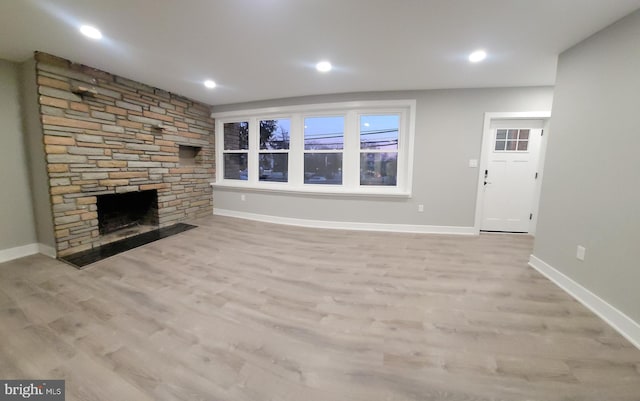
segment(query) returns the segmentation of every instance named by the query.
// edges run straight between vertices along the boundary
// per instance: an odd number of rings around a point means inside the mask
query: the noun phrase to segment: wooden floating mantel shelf
[[[76,94],[81,95],[89,95],[93,96],[98,94],[98,90],[94,87],[82,86],[74,86],[76,87],[72,87],[71,91]]]

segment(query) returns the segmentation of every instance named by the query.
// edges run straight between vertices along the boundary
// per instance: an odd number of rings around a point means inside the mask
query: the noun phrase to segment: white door
[[[533,210],[542,131],[541,129],[521,129],[497,128],[491,130],[492,139],[489,143],[490,149],[486,149],[484,154],[488,155],[483,184],[484,188],[483,210],[480,230],[487,231],[519,232],[524,233],[529,233]]]

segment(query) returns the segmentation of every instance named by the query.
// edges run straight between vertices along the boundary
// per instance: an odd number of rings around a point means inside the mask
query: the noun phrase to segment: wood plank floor
[[[90,401],[136,400],[312,401],[491,400],[640,401],[640,351],[546,279],[526,265],[533,243],[528,236],[488,235],[473,237],[321,230],[275,225],[221,217],[211,217],[193,222],[200,227],[102,261],[82,271],[39,255],[0,264],[0,378],[66,379],[67,400]]]

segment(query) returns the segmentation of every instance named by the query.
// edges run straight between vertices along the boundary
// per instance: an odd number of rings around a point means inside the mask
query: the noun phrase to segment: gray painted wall
[[[509,112],[551,110],[553,87],[530,87],[528,88],[435,90],[329,95],[276,100],[214,107],[214,112],[292,105],[362,100],[417,99],[413,183],[413,195],[411,199],[363,198],[311,195],[300,195],[247,192],[214,188],[214,208],[284,217],[316,220],[350,222],[472,227],[474,223],[478,172],[477,168],[468,168],[468,159],[479,159],[484,117],[484,112]],[[419,203],[424,205],[424,213],[417,212]],[[246,201],[241,202],[240,193],[246,193]]]
[[[8,61],[0,60],[0,251],[11,248],[31,244],[36,242],[27,164],[23,139],[19,101],[19,73],[17,65]]]
[[[640,118],[638,112],[640,98],[640,12],[635,12],[562,54],[560,58],[554,104],[542,192],[540,213],[534,255],[590,290],[640,323],[640,269],[636,251],[640,243]],[[586,260],[582,262],[576,259],[576,245],[586,246]]]
[[[38,99],[38,90],[36,82],[35,60],[31,59],[21,64],[20,69],[22,120],[27,150],[27,159],[29,166],[29,172],[35,222],[36,237],[39,243],[55,248],[55,243],[52,213],[49,192],[48,174],[46,169],[43,136]]]

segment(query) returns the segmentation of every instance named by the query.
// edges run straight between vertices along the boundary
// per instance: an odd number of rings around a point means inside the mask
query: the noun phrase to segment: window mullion
[[[359,144],[358,119],[358,113],[354,110],[347,112],[345,119],[343,159],[343,184],[346,189],[353,189],[358,187],[359,180],[358,175]]]
[[[290,148],[289,155],[289,181],[293,187],[299,187],[303,185],[304,169],[304,120],[302,114],[296,113],[291,118]]]
[[[248,167],[249,175],[248,179],[249,183],[254,184],[258,184],[259,172],[259,126],[258,119],[254,118],[249,118],[249,140],[248,163]]]
[[[224,138],[223,131],[223,122],[221,121],[216,123],[215,140],[215,151],[216,155],[215,159],[216,163],[216,181],[224,181],[224,158],[223,149],[224,147],[223,142]]]
[[[406,187],[407,173],[409,168],[408,165],[408,158],[406,153],[409,149],[408,132],[409,134],[409,120],[406,111],[400,111],[400,120],[398,136],[397,163],[397,187],[403,189]]]

